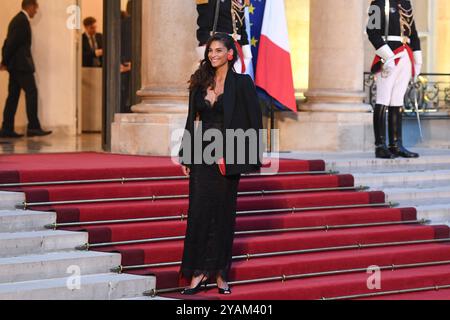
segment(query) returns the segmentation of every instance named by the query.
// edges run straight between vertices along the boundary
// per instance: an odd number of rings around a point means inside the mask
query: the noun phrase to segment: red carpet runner
[[[237,232],[234,247],[235,258],[231,273],[233,296],[219,296],[213,287],[194,299],[330,299],[378,293],[377,297],[365,296],[369,299],[450,299],[450,290],[381,295],[384,292],[450,285],[450,234],[448,226],[431,226],[417,222],[417,211],[413,208],[393,208],[386,204],[384,193],[354,189],[354,178],[350,175],[326,173],[324,161],[280,160],[280,175],[243,177],[238,202]],[[29,209],[40,211],[56,211],[60,230],[88,231],[90,250],[122,253],[122,271],[142,275],[156,275],[158,295],[176,298],[186,298],[175,292],[163,291],[187,285],[178,281],[179,263],[181,259],[188,206],[188,180],[183,178],[181,168],[166,157],[148,157],[90,153],[1,156],[0,161],[0,182],[2,190],[25,192]],[[374,265],[389,269],[382,271],[381,289],[369,289],[367,268]],[[3,184],[57,181],[73,181],[66,185],[7,186]],[[114,182],[107,181],[77,184],[74,180],[120,179]],[[165,179],[127,182],[120,178],[147,178],[161,177]],[[58,201],[88,200],[92,203],[54,204]],[[127,199],[144,197],[148,199]]]

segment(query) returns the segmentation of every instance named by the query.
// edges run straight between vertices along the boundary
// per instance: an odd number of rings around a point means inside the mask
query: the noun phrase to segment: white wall
[[[81,0],[82,18],[82,20],[87,17],[91,16],[95,18],[97,21],[97,32],[102,33],[103,33],[103,0]]]
[[[68,29],[66,25],[69,16],[66,11],[69,6],[77,3],[77,0],[40,0],[40,9],[38,15],[32,20],[33,43],[32,50],[36,67],[36,79],[39,92],[39,115],[43,128],[52,129],[57,133],[76,134],[76,129],[77,79],[76,75],[78,62],[77,51],[78,31]],[[14,15],[19,13],[21,0],[2,0],[2,9],[0,13],[0,38],[2,43],[6,36],[7,26]],[[0,73],[0,102],[2,106],[2,111],[7,92],[7,73]],[[22,101],[16,120],[16,129],[22,132],[27,123]]]
[[[103,33],[103,0],[81,0],[82,18],[83,19],[90,16],[96,18],[97,22],[97,30],[99,33]],[[126,12],[126,8],[128,0],[121,0],[121,9]]]

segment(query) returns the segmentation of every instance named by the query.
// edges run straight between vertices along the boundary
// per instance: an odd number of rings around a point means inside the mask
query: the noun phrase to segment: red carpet
[[[182,174],[181,168],[173,163],[171,158],[163,157],[132,156],[100,153],[66,153],[62,154],[38,154],[16,155],[2,155],[0,159],[0,183],[30,182],[40,182],[74,180],[100,179],[117,178],[156,177],[170,175],[170,176]],[[324,161],[300,161],[284,160],[281,166],[283,171],[291,171],[294,169],[297,171],[323,171],[325,166]]]
[[[353,176],[344,174],[292,175],[244,177],[238,191],[243,192],[284,190],[284,193],[240,195],[238,199],[238,211],[272,210],[252,214],[238,215],[236,231],[270,231],[244,235],[237,234],[233,250],[234,256],[261,254],[269,254],[273,256],[235,260],[230,275],[232,282],[276,277],[360,269],[346,274],[320,275],[300,279],[235,285],[231,296],[219,296],[213,288],[195,299],[235,299],[239,300],[296,299],[319,299],[371,293],[366,284],[369,276],[364,270],[373,265],[382,266],[420,264],[450,260],[450,242],[439,243],[434,240],[450,238],[448,226],[430,226],[413,223],[417,218],[416,209],[410,208],[374,207],[385,202],[385,194],[379,191],[338,190],[338,188],[355,186]],[[94,250],[106,252],[121,252],[123,266],[181,262],[183,240],[168,240],[138,244],[116,245],[111,243],[116,242],[185,236],[186,220],[176,219],[146,222],[132,221],[116,223],[111,220],[125,220],[187,216],[188,198],[76,204],[33,206],[33,210],[56,211],[58,223],[89,222],[103,221],[101,225],[66,226],[63,230],[88,231],[90,244],[103,244]],[[169,158],[86,153],[4,156],[0,157],[0,183],[40,182],[79,180],[182,176],[181,168]],[[43,186],[2,189],[25,192],[27,202],[45,202],[189,195],[188,179],[158,181],[87,184],[72,184],[60,186]],[[382,272],[382,288],[374,292],[381,292],[450,284],[450,263],[436,266],[415,266]],[[187,285],[178,281],[179,265],[167,267],[142,267],[128,272],[143,275],[156,275],[158,290]],[[281,160],[279,172],[302,172],[325,171],[325,162],[319,161]],[[449,289],[436,292],[424,292],[381,296],[374,299],[450,299]],[[419,241],[423,240],[435,241],[426,243],[388,245],[389,243]],[[279,233],[277,229],[321,227],[315,230],[286,230]],[[366,207],[327,209],[322,207],[366,205]],[[176,293],[165,293],[166,297],[187,298]],[[310,250],[301,254],[287,251]],[[370,248],[358,247],[370,244],[378,245]],[[285,192],[293,189],[309,191]],[[292,208],[308,210],[292,212]]]

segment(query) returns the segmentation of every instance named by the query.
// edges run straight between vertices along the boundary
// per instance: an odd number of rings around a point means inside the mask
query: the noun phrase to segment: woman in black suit
[[[262,165],[262,115],[253,81],[249,76],[237,74],[232,67],[238,58],[237,51],[232,38],[226,34],[217,33],[207,43],[204,59],[199,68],[192,76],[190,82],[190,96],[189,111],[185,133],[179,155],[185,175],[190,177],[190,187],[188,221],[183,258],[180,276],[191,280],[191,286],[181,293],[188,295],[196,294],[210,281],[216,281],[220,294],[232,294],[228,284],[228,274],[231,268],[236,214],[238,187],[242,174],[258,171]],[[216,146],[222,145],[223,149],[210,152],[213,162],[202,157],[191,157],[191,153],[183,151],[199,149],[195,144],[196,139],[194,135],[203,135],[210,130],[221,133],[223,140],[210,139],[211,142],[202,141],[200,150],[207,154],[206,148],[212,143]],[[252,132],[257,139],[245,139],[245,143],[237,144],[235,138],[227,137],[225,132],[234,133],[240,129],[248,133]],[[220,169],[217,161],[225,157],[226,169],[224,173]],[[227,151],[234,151],[234,157],[227,158]],[[195,120],[200,120],[201,125],[195,129]],[[236,160],[245,155],[245,162]]]

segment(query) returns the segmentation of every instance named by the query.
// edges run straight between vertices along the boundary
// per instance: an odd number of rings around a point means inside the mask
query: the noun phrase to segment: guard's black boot
[[[403,145],[402,132],[402,128],[403,116],[402,118],[403,111],[402,107],[389,107],[389,139],[390,143],[389,146],[389,150],[395,155],[399,157],[406,158],[418,158],[419,154],[408,151]]]
[[[383,105],[376,105],[374,112],[374,129],[376,150],[375,152],[376,158],[387,159],[392,159],[396,157],[391,153],[386,145],[386,113],[387,107]]]

